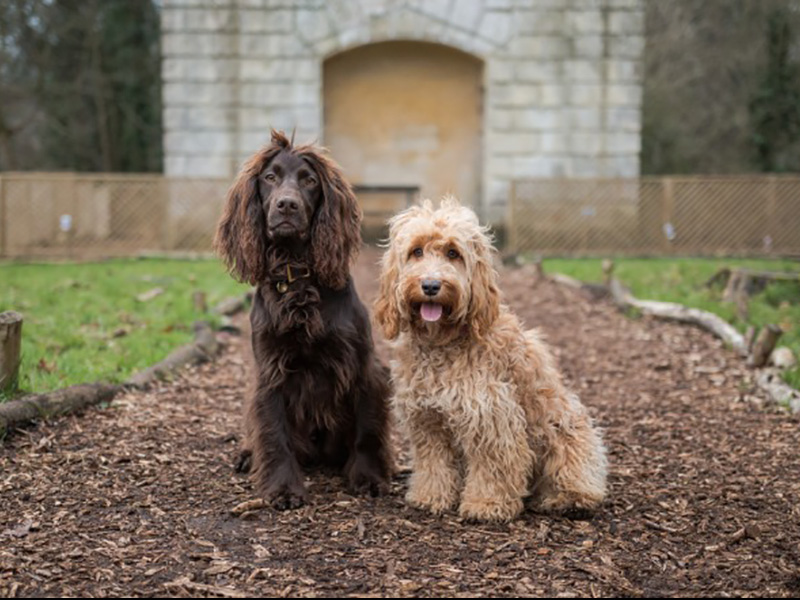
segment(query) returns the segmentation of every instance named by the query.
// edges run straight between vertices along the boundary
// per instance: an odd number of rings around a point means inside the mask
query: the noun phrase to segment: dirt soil
[[[608,501],[591,520],[573,520],[528,512],[509,525],[463,523],[454,513],[438,517],[407,507],[402,500],[408,472],[399,473],[388,496],[377,498],[350,497],[340,477],[313,473],[307,478],[313,504],[292,512],[254,511],[245,520],[232,515],[231,508],[254,497],[251,482],[231,470],[241,424],[241,404],[247,381],[246,337],[232,337],[220,361],[187,371],[173,383],[119,397],[111,406],[15,432],[0,449],[0,596],[385,596],[800,596],[800,421],[762,401],[740,360],[707,333],[691,328],[621,315],[609,304],[591,302],[575,292],[544,281],[534,285],[532,272],[522,269],[502,273],[502,286],[508,302],[530,326],[542,327],[555,349],[566,378],[604,429],[611,467]],[[370,300],[376,291],[375,253],[366,253],[355,272],[362,296]],[[401,468],[408,457],[400,451]]]

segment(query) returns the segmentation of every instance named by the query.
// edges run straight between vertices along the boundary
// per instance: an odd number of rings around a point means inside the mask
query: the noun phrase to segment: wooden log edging
[[[0,442],[4,439],[11,429],[27,424],[37,419],[64,415],[80,411],[90,406],[112,401],[117,394],[126,389],[143,389],[155,382],[168,378],[184,367],[213,360],[221,348],[214,331],[208,322],[196,322],[194,326],[195,340],[173,351],[163,360],[149,368],[134,374],[123,384],[94,383],[90,384],[80,384],[42,394],[32,394],[0,404]],[[242,296],[237,309],[227,314],[231,315],[243,311],[252,297],[252,291]],[[234,304],[231,300],[229,308]]]
[[[606,289],[613,302],[620,308],[625,309],[633,308],[646,315],[661,319],[696,325],[710,332],[730,346],[744,359],[750,356],[750,344],[734,327],[713,313],[675,303],[643,300],[637,299],[617,278],[611,277],[610,282]],[[761,389],[777,404],[785,406],[793,413],[800,413],[800,392],[782,381],[779,369],[771,368],[755,369],[755,383]],[[593,297],[597,298],[596,288],[602,284],[586,284],[568,276],[560,274],[554,274],[549,277],[554,282],[585,292],[594,290]]]
[[[194,342],[180,347],[169,354],[166,358],[152,366],[131,376],[125,383],[126,387],[141,389],[157,381],[167,379],[183,367],[200,364],[212,360],[219,350],[219,345],[215,333],[208,322],[199,321],[194,324],[195,338]]]
[[[653,316],[658,318],[696,325],[708,330],[733,348],[741,356],[745,358],[748,354],[748,345],[744,337],[732,326],[723,319],[712,313],[698,309],[690,308],[677,303],[639,300],[632,295],[629,289],[624,286],[618,279],[612,277],[609,289],[612,298],[617,305],[624,308],[635,308],[644,314]]]
[[[254,291],[250,289],[249,291],[239,296],[235,296],[227,298],[218,303],[213,309],[214,313],[224,316],[231,316],[245,310],[252,302]]]
[[[0,404],[0,439],[4,438],[10,429],[27,423],[39,418],[45,418],[77,412],[89,406],[112,400],[123,387],[119,385],[97,383],[95,384],[79,384],[49,393],[28,395],[16,400]]]
[[[756,378],[756,382],[758,386],[769,394],[773,401],[780,405],[787,406],[793,414],[800,413],[800,391],[793,388],[784,382],[780,375],[780,369],[774,368],[764,368],[757,371]]]
[[[209,361],[215,356],[219,349],[215,334],[207,322],[197,322],[195,326],[195,341],[180,347],[171,353],[163,360],[149,368],[134,374],[125,384],[109,384],[105,383],[81,384],[47,393],[29,395],[0,405],[0,440],[4,437],[10,428],[19,426],[39,418],[45,418],[64,415],[82,410],[89,406],[112,400],[117,394],[127,388],[142,389],[159,380],[166,379],[183,367]]]

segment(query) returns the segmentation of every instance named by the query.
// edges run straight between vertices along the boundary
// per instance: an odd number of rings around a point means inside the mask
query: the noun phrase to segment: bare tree
[[[671,0],[667,2],[648,0],[646,4],[646,35],[643,116],[643,172],[652,174],[697,172],[712,173],[734,173],[761,170],[754,143],[750,104],[759,85],[767,62],[767,26],[770,15],[780,8],[788,19],[798,22],[798,0]]]
[[[152,1],[106,0],[7,0],[0,4],[0,169],[65,169],[83,171],[157,171],[161,169],[161,125],[159,23],[156,6]]]

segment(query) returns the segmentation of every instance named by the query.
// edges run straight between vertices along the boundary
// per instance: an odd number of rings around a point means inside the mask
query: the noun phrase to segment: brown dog
[[[272,131],[272,144],[254,155],[243,168],[228,195],[226,205],[216,233],[215,247],[234,276],[257,286],[250,317],[257,379],[254,396],[248,399],[245,420],[246,438],[238,467],[252,472],[259,491],[279,509],[300,507],[309,497],[303,483],[303,466],[328,465],[343,469],[352,490],[377,494],[385,488],[392,467],[388,442],[388,375],[375,356],[368,314],[356,292],[348,270],[361,245],[360,230],[361,213],[356,198],[337,165],[312,145],[293,146],[283,133]]]

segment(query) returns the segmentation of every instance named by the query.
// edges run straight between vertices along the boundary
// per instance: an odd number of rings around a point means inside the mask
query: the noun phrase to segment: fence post
[[[519,252],[518,241],[518,233],[515,227],[516,219],[517,188],[517,184],[516,180],[511,181],[509,212],[508,213],[507,232],[509,248],[509,254],[516,254]]]
[[[161,208],[163,216],[162,229],[162,248],[164,252],[170,252],[173,248],[175,240],[175,236],[173,231],[173,227],[170,203],[171,187],[167,179],[167,175],[162,174],[158,181],[158,191],[161,201]]]
[[[7,255],[7,250],[6,246],[7,242],[6,237],[6,216],[7,212],[6,207],[5,183],[4,178],[0,175],[0,258],[5,258]]]
[[[776,176],[772,174],[768,176],[767,183],[766,223],[767,225],[767,230],[762,240],[762,249],[768,254],[772,254],[776,251],[774,245],[776,241],[778,226],[776,219],[777,207],[777,195]],[[769,237],[769,243],[766,242]]]
[[[673,250],[672,243],[667,234],[667,224],[674,228],[672,221],[674,209],[674,196],[673,179],[665,176],[662,180],[663,187],[662,208],[662,228],[661,232],[663,249],[666,254],[670,254]]]
[[[74,239],[78,222],[78,187],[77,183],[78,177],[78,173],[72,173],[69,179],[69,184],[70,194],[68,207],[71,218],[68,230],[63,234],[66,236],[67,256],[71,259],[76,259],[77,257],[74,246]]]

